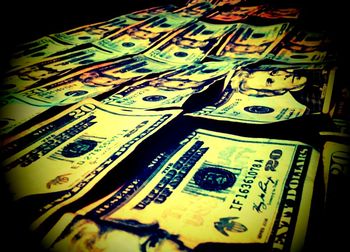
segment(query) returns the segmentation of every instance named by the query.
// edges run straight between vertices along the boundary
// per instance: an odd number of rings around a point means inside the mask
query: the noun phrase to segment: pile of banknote
[[[46,251],[62,252],[73,251],[285,251],[296,252],[329,246],[340,235],[331,231],[343,225],[332,223],[332,217],[342,205],[349,182],[350,158],[350,91],[337,60],[336,46],[328,29],[303,25],[305,10],[291,1],[215,0],[189,0],[179,4],[152,6],[109,19],[50,34],[17,46],[0,86],[0,136],[1,168],[10,211],[38,247]],[[339,209],[340,216],[347,215],[345,211]]]

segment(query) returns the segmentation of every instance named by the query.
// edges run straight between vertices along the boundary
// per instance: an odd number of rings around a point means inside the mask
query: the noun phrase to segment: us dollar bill
[[[241,4],[239,3],[244,3],[244,1],[240,0],[210,0],[211,3],[216,6],[230,5],[234,6],[233,5]]]
[[[125,87],[114,94],[102,100],[102,102],[111,105],[115,105],[130,108],[155,109],[171,107],[181,107],[193,94],[201,92],[207,89],[212,84],[219,80],[224,79],[226,75],[234,66],[233,62],[205,62],[201,64],[195,64],[177,69],[161,75],[155,78],[144,80]]]
[[[105,50],[117,53],[121,55],[128,55],[140,53],[144,51],[150,47],[156,42],[162,39],[167,36],[170,32],[179,28],[195,20],[191,17],[183,17],[177,14],[168,13],[166,14],[159,14],[145,20],[120,31],[107,37],[97,41],[93,43],[95,45]]]
[[[211,2],[211,0],[189,0],[184,4],[187,6],[188,6],[204,2]]]
[[[322,224],[324,228],[319,231],[318,237],[321,237],[324,241],[321,247],[333,248],[339,251],[346,246],[348,239],[348,235],[342,232],[349,224],[350,219],[348,215],[348,208],[343,206],[348,205],[349,199],[346,194],[350,191],[350,137],[344,137],[338,138],[332,137],[324,137],[325,140],[321,149],[322,153],[322,158],[323,170],[321,170],[321,174],[323,173],[324,184],[325,188],[324,193],[324,206],[321,210],[325,218]]]
[[[129,19],[124,16],[120,16],[122,17],[117,17],[112,20],[104,21],[92,24],[89,24],[75,28],[62,32],[51,34],[50,36],[60,41],[70,44],[75,45],[79,45],[93,42],[102,38],[118,30],[134,23],[138,21],[136,21]]]
[[[330,55],[330,40],[328,34],[325,32],[317,32],[305,30],[294,28],[294,29],[277,47],[270,53],[269,58],[282,62],[291,63],[321,63],[334,60]]]
[[[350,143],[348,138],[348,144],[344,143],[330,141],[326,141],[323,147],[322,154],[323,167],[324,171],[323,178],[324,176],[325,190],[325,197],[326,203],[329,199],[330,204],[339,197],[339,194],[344,187],[346,187],[350,178]],[[335,206],[330,205],[331,208]],[[339,201],[338,204],[342,204]]]
[[[208,118],[216,120],[262,124],[288,120],[311,114],[320,114],[329,111],[330,105],[329,101],[332,94],[335,73],[336,69],[295,69],[296,66],[287,65],[283,66],[263,65],[255,67],[249,66],[231,71],[227,76],[225,82],[225,87],[220,98],[213,105],[209,105],[198,111],[185,114],[191,116]]]
[[[85,68],[81,70],[65,76],[58,80],[47,83],[44,85],[13,94],[17,98],[32,104],[40,106],[57,106],[66,105],[78,102],[87,97],[93,97],[113,89],[119,88],[127,82],[134,81],[151,74],[164,72],[175,68],[175,66],[152,60],[142,55],[126,58],[116,61],[104,63]]]
[[[194,63],[190,65],[184,66],[163,74],[159,77],[170,79],[168,80],[189,81],[197,82],[200,83],[196,85],[192,85],[192,87],[198,86],[202,85],[202,82],[210,81],[218,79],[225,78],[227,73],[233,69],[237,67],[236,62],[232,61],[226,61],[207,61],[199,63]],[[176,88],[181,89],[183,85],[177,85],[172,87]],[[184,85],[184,89],[190,87],[189,85]]]
[[[282,140],[244,137],[201,129],[197,129],[172,152],[162,152],[136,177],[111,194],[77,212],[65,215],[48,233],[43,240],[43,244],[51,251],[76,251],[79,245],[84,247],[83,240],[93,234],[84,232],[89,227],[95,235],[90,249],[97,247],[108,249],[118,249],[129,245],[132,251],[191,251],[195,249],[205,249],[208,244],[213,251],[220,250],[220,245],[225,245],[234,250],[235,245],[259,244],[277,250],[300,251],[305,237],[313,189],[313,185],[320,154],[310,146],[300,142]],[[111,238],[121,236],[129,238],[127,244],[124,239]],[[81,234],[78,239],[74,239],[77,233]]]
[[[157,79],[152,79],[140,81],[133,84],[125,87],[119,91],[104,99],[100,102],[113,106],[118,106],[126,108],[141,109],[154,109],[175,107],[180,108],[186,101],[196,90],[191,88],[184,89],[178,90],[171,88],[164,87],[160,87],[156,86],[158,83],[162,83],[162,85],[166,85],[167,81],[166,79]]]
[[[96,41],[117,32],[121,29],[145,20],[160,13],[171,13],[171,11],[177,9],[177,7],[173,5],[166,5],[164,6],[158,6],[125,14],[109,20],[82,26],[66,31],[56,33],[45,36],[33,41],[22,44],[17,47],[11,58],[10,65],[10,69],[16,69],[37,63],[52,55],[63,52],[76,46]]]
[[[5,85],[12,85],[12,89],[6,90],[9,92],[15,92],[27,89],[36,84],[41,86],[48,78],[57,78],[79,67],[83,67],[105,61],[128,55],[136,54],[145,50],[157,41],[168,34],[172,30],[185,24],[193,20],[192,18],[183,18],[177,15],[169,13],[168,15],[160,14],[146,20],[138,22],[123,29],[119,29],[118,32],[112,34],[112,35],[100,40],[86,48],[74,50],[62,55],[54,57],[50,57],[38,63],[18,69],[7,74],[4,80]]]
[[[2,99],[0,107],[0,136],[6,135],[11,132],[17,127],[30,120],[36,116],[48,110],[52,106],[37,106],[23,101],[11,96]]]
[[[213,24],[201,21],[196,22],[188,25],[188,26],[178,30],[144,53],[147,56],[153,59],[174,64],[181,64],[198,62],[205,58],[214,47],[218,45],[223,36],[236,28],[238,24]]]
[[[297,7],[278,7],[270,5],[265,5],[261,10],[253,14],[253,15],[261,18],[270,19],[281,19],[296,20],[300,17],[301,9]]]
[[[231,34],[227,38],[222,44],[216,53],[217,56],[230,58],[235,59],[239,58],[244,59],[259,60],[265,58],[288,33],[291,28],[291,24],[287,22],[277,23],[277,24],[257,26],[248,24],[241,23],[237,29]]]
[[[15,49],[15,51],[11,54],[11,58],[9,62],[10,70],[19,68],[23,67],[37,63],[54,54],[55,53],[64,51],[72,48],[75,46],[65,43],[59,42],[48,36],[45,36],[38,39],[22,44],[18,45]]]
[[[163,13],[171,13],[177,9],[179,8],[175,5],[169,4],[166,5],[160,6],[156,6],[148,8],[141,10],[137,10],[133,12],[126,14],[127,17],[134,20],[143,20],[158,14]]]
[[[79,67],[83,67],[117,57],[122,56],[122,54],[113,53],[97,48],[99,47],[91,46],[84,49],[75,50],[68,53],[53,57],[49,57],[42,61],[32,65],[30,65],[8,72],[3,79],[3,85],[7,87],[5,91],[10,94],[16,92],[21,91],[42,85],[48,82],[48,80],[58,78]]]
[[[184,115],[188,116],[213,119],[213,120],[226,121],[259,124],[263,124],[293,119],[302,116],[306,111],[306,107],[295,100],[289,92],[283,95],[274,97],[267,97],[259,98],[248,96],[238,93],[231,94],[229,99],[221,106],[207,106],[200,110],[191,113],[187,113]],[[230,92],[228,89],[224,92]]]
[[[186,2],[186,6],[189,6],[201,3],[205,3],[206,2],[211,3],[214,7],[217,6],[221,6],[226,4],[227,5],[233,5],[237,4],[241,2],[241,0],[189,0]]]
[[[69,30],[48,35],[33,41],[18,45],[13,54],[10,62],[10,68],[14,69],[20,67],[37,63],[49,56],[72,48],[78,45],[92,42],[101,39],[118,31],[119,30],[128,26],[144,20],[160,13],[165,13],[177,9],[177,7],[173,5],[166,5],[164,6],[158,6],[136,11],[108,20],[82,26]]]
[[[173,10],[173,13],[177,13],[182,16],[185,17],[195,17],[199,18],[207,14],[207,13],[215,6],[211,4],[210,1],[199,1],[201,2],[190,4],[188,4],[183,7]]]
[[[78,45],[85,43],[97,41],[114,33],[121,29],[134,24],[138,22],[143,21],[149,18],[157,15],[161,13],[166,13],[170,14],[172,10],[178,9],[173,5],[166,5],[164,6],[158,6],[136,11],[123,15],[116,17],[106,21],[90,24],[83,26],[70,30],[63,32],[50,35],[58,40],[71,44]]]
[[[321,135],[328,136],[350,137],[350,115],[349,111],[350,105],[350,88],[346,84],[340,81],[335,84],[338,84],[336,91],[332,94],[330,105],[331,103],[331,107],[329,110],[328,114],[333,124],[331,129],[326,129],[320,132]]]
[[[225,7],[218,7],[214,9],[209,13],[207,14],[205,18],[206,18],[217,21],[224,22],[230,22],[241,21],[241,22],[251,16],[260,11],[263,7],[263,5],[239,5],[235,4],[237,5],[228,5],[230,6],[229,8],[227,4]]]
[[[106,105],[91,99],[86,99],[55,116],[19,134],[4,140],[2,144],[2,169],[5,174],[6,182],[14,201],[27,197],[38,195],[52,195],[40,205],[40,209],[34,209],[34,216],[33,227],[37,227],[53,213],[62,207],[74,202],[86,193],[112,169],[129,154],[145,139],[180,114],[181,110],[170,110],[159,112],[153,112],[126,110]],[[129,123],[120,123],[125,121]]]
[[[34,85],[41,85],[47,81],[47,79],[57,78],[72,70],[101,62],[118,58],[123,56],[137,54],[147,49],[157,41],[168,35],[171,31],[180,27],[193,20],[193,18],[185,18],[178,15],[169,13],[170,14],[159,14],[144,21],[134,22],[136,24],[130,24],[124,29],[121,28],[116,32],[111,35],[92,43],[86,48],[74,50],[54,57],[49,57],[35,64],[26,66],[9,72],[5,77],[3,81],[5,85],[12,85],[12,88],[7,90],[9,92],[15,92],[30,88]]]

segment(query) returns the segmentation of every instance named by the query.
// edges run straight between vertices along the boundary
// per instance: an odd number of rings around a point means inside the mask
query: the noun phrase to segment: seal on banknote
[[[203,168],[197,171],[195,175],[194,176],[194,180],[195,182],[200,188],[211,191],[217,191],[224,190],[228,188],[233,186],[236,180],[236,175],[231,172],[227,170],[213,167],[206,167],[208,168]]]
[[[153,102],[160,101],[165,99],[168,97],[161,95],[149,95],[151,96],[146,96],[142,98],[144,101]]]
[[[63,148],[62,155],[65,157],[69,158],[78,157],[83,155],[89,152],[94,149],[97,145],[97,142],[93,140],[83,139],[78,139],[78,140],[72,143],[70,143],[66,146]]]
[[[244,110],[251,113],[262,114],[266,114],[271,113],[275,110],[274,109],[269,107],[263,106],[246,106],[248,107],[244,107]]]

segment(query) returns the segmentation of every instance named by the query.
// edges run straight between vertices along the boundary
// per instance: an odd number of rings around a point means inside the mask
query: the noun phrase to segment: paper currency
[[[235,5],[241,2],[243,0],[188,0],[186,3],[187,6],[189,6],[205,2],[209,2],[210,3],[214,6],[231,5]]]
[[[236,5],[240,3],[244,2],[244,0],[211,0],[210,2],[216,6],[232,5]]]
[[[35,84],[42,85],[48,79],[57,78],[75,69],[124,56],[129,55],[138,54],[147,49],[160,39],[164,37],[172,31],[192,21],[193,19],[178,16],[180,15],[168,13],[167,15],[163,14],[159,14],[144,21],[128,25],[126,29],[121,28],[115,33],[93,43],[89,47],[75,50],[65,54],[54,57],[50,57],[35,64],[17,69],[7,74],[4,80],[4,85],[15,85],[7,92],[15,92],[30,88]]]
[[[187,81],[192,81],[201,83],[190,87],[196,87],[200,86],[204,82],[212,81],[214,79],[225,77],[227,73],[231,70],[236,67],[235,62],[231,61],[205,61],[207,62],[196,63],[186,66],[177,69],[160,75],[161,78],[166,78],[170,80]],[[172,87],[175,88],[182,89],[181,85],[176,86]],[[184,85],[183,89],[191,86]]]
[[[190,17],[181,17],[180,15],[169,13],[165,14],[159,14],[141,22],[134,25],[130,26],[126,29],[117,33],[95,42],[93,44],[105,50],[117,53],[122,56],[140,53],[144,51],[150,47],[156,42],[165,37],[172,31],[185,25],[193,21],[194,19]]]
[[[331,136],[329,135],[344,137],[350,137],[350,110],[349,112],[350,106],[350,87],[340,81],[338,82],[337,91],[339,92],[333,92],[332,97],[328,100],[331,100],[330,105],[331,103],[331,108],[329,109],[328,114],[330,117],[334,127],[329,131],[321,131],[320,134],[325,135]]]
[[[215,8],[213,11],[206,15],[206,18],[213,20],[224,22],[229,22],[242,21],[255,14],[256,13],[261,9],[262,9],[263,5],[251,5],[253,6],[246,5],[248,6],[240,5],[231,5],[219,8]]]
[[[166,5],[164,6],[158,6],[133,12],[105,21],[98,22],[93,24],[89,24],[66,31],[56,33],[45,36],[33,41],[31,41],[19,46],[13,54],[10,63],[11,70],[19,67],[23,67],[37,63],[54,54],[59,53],[72,48],[76,46],[96,41],[114,33],[121,29],[151,17],[160,13],[170,12],[178,7],[171,5]]]
[[[70,30],[58,33],[51,34],[50,36],[62,42],[74,45],[79,45],[96,41],[105,37],[121,29],[130,25],[134,24],[139,21],[128,18],[125,14],[124,16],[117,17],[111,20],[96,23],[78,27]]]
[[[185,115],[228,121],[251,123],[270,123],[279,121],[288,120],[310,114],[318,114],[329,110],[329,103],[327,102],[332,93],[335,69],[308,69],[295,69],[290,65],[286,65],[282,69],[280,64],[276,69],[273,65],[261,65],[256,68],[247,66],[246,68],[235,70],[228,74],[222,96],[215,104],[207,106],[200,110]]]
[[[126,87],[105,99],[101,102],[111,105],[115,105],[130,108],[155,109],[173,107],[181,107],[193,94],[204,91],[212,84],[221,79],[225,78],[226,75],[234,66],[233,62],[205,62],[201,64],[195,64],[177,69],[161,75],[155,78],[141,81]]]
[[[198,17],[198,18],[204,15],[210,11],[214,6],[208,1],[204,1],[196,3],[192,4],[189,4],[183,7],[173,10],[173,13],[177,13],[182,16],[185,17]]]
[[[136,21],[141,21],[156,15],[161,14],[166,14],[171,13],[177,9],[178,7],[174,5],[170,4],[167,5],[151,7],[146,9],[140,10],[135,11],[124,15],[126,16],[126,17]]]
[[[329,138],[330,139],[325,138],[325,140],[322,151],[323,174],[325,190],[325,200],[323,209],[321,211],[325,217],[322,225],[323,229],[319,230],[318,236],[325,240],[322,243],[322,247],[333,248],[339,251],[347,246],[348,238],[348,234],[343,232],[349,224],[350,219],[348,215],[348,210],[347,206],[349,202],[348,192],[350,191],[350,138],[341,137],[337,140]],[[328,232],[324,232],[324,230],[329,230]]]
[[[290,93],[275,97],[267,97],[259,98],[247,96],[239,93],[234,93],[226,103],[222,106],[207,106],[200,111],[184,114],[190,116],[207,118],[216,120],[237,122],[258,124],[262,124],[293,119],[301,116],[306,112],[306,107],[295,100]]]
[[[39,87],[30,89],[19,93],[14,94],[14,96],[24,101],[37,105],[44,105],[58,106],[70,104],[81,101],[83,99],[89,97],[93,97],[106,92],[112,89],[120,88],[124,84],[129,81],[135,81],[150,74],[159,73],[167,71],[175,68],[175,66],[158,62],[140,55],[135,57],[125,58],[120,60],[97,65],[75,72],[60,79],[46,84]]]
[[[76,68],[86,66],[117,57],[122,56],[122,54],[112,53],[105,51],[93,46],[87,48],[69,52],[69,53],[54,57],[50,57],[38,63],[32,65],[17,69],[6,74],[3,80],[3,84],[10,87],[6,90],[9,93],[21,91],[42,85],[51,80],[61,77]]]
[[[14,69],[34,64],[39,62],[55,53],[64,51],[73,48],[73,45],[65,44],[66,43],[61,43],[53,39],[48,36],[44,36],[36,40],[28,42],[18,46],[12,54],[11,56],[10,65],[11,69]]]
[[[340,196],[338,194],[342,188],[347,185],[350,178],[350,143],[348,140],[348,144],[329,141],[327,141],[323,147],[322,157],[324,173],[325,191],[325,198],[326,202],[328,199],[331,201],[338,198]]]
[[[177,7],[173,5],[167,5],[163,6],[158,6],[136,11],[123,15],[114,18],[109,20],[76,28],[68,31],[63,32],[49,35],[57,39],[70,44],[79,45],[85,43],[92,42],[96,41],[113,34],[117,32],[121,29],[145,20],[149,18],[157,15],[161,13],[171,13],[171,11],[176,9]]]
[[[280,23],[271,25],[255,26],[241,23],[238,28],[223,42],[221,46],[218,50],[216,54],[217,56],[226,57],[233,59],[241,58],[242,59],[248,59],[259,60],[265,58],[271,51],[285,36],[288,32],[290,28],[290,24],[287,22],[283,22],[285,23]]]
[[[300,142],[257,138],[247,138],[200,129],[191,134],[172,154],[161,152],[148,166],[144,172],[102,201],[78,212],[84,215],[72,220],[66,215],[53,228],[43,240],[44,245],[54,251],[77,251],[78,246],[84,247],[83,241],[90,237],[94,237],[90,248],[118,249],[128,245],[131,251],[191,251],[199,246],[203,249],[207,243],[220,245],[224,244],[232,246],[233,251],[236,245],[261,244],[265,249],[267,245],[276,250],[300,251],[305,237],[313,189],[313,184],[320,154],[311,147]],[[115,240],[117,236],[125,238]],[[77,233],[81,235],[75,239]]]
[[[330,52],[330,46],[329,48],[330,41],[326,32],[314,32],[310,31],[302,30],[295,28],[271,53],[268,57],[281,62],[292,63],[320,63],[325,62],[332,59],[327,58]]]
[[[17,127],[33,118],[38,115],[49,109],[52,106],[36,106],[32,104],[27,103],[14,97],[9,96],[1,100],[0,115],[0,136],[4,135],[9,133]]]
[[[15,201],[25,197],[46,194],[52,195],[39,209],[35,209],[36,218],[32,226],[37,226],[51,214],[63,206],[73,202],[82,196],[88,191],[124,158],[134,150],[137,145],[177,116],[182,110],[169,110],[161,112],[127,111],[106,105],[91,99],[86,99],[48,120],[9,139],[4,142],[2,148],[3,155],[2,168],[5,173],[6,181]]]
[[[236,25],[234,24],[221,24],[211,23],[202,21],[198,21],[195,23],[188,27],[185,33],[183,33],[183,39],[190,39],[198,41],[205,41],[223,36],[232,31],[236,29]]]
[[[295,20],[299,18],[300,14],[300,8],[294,7],[275,7],[267,5],[259,11],[258,12],[253,14],[255,16],[268,19],[286,19]]]
[[[185,5],[188,6],[204,2],[211,2],[211,0],[188,0]]]
[[[327,50],[315,50],[307,51],[299,50],[295,50],[285,47],[287,48],[281,48],[275,56],[272,56],[273,59],[276,60],[289,63],[303,63],[307,62],[314,63],[318,62],[320,63],[325,61],[327,53]]]
[[[188,26],[178,30],[163,40],[155,46],[143,54],[153,59],[174,64],[183,64],[187,62],[187,64],[201,61],[220,41],[225,34],[227,34],[236,28],[237,24],[213,24],[206,22],[198,21],[195,23],[189,24]]]
[[[180,108],[192,94],[196,92],[196,90],[189,88],[181,90],[177,90],[172,88],[162,87],[155,86],[159,83],[166,85],[167,81],[166,79],[152,79],[138,82],[130,86],[126,87],[114,94],[102,100],[103,103],[113,106],[118,106],[126,108],[141,109],[154,109],[175,107]]]

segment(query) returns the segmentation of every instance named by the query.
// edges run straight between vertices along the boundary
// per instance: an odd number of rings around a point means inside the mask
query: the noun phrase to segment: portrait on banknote
[[[330,98],[332,93],[335,69],[320,69],[316,67],[307,69],[307,66],[286,64],[259,64],[250,65],[233,71],[227,75],[226,84],[221,97],[215,104],[207,106],[200,111],[194,112],[191,115],[198,116],[202,116],[220,120],[235,120],[248,123],[265,123],[291,119],[311,114],[319,114],[329,111],[330,107]]]
[[[233,75],[230,80],[230,84],[232,88],[242,94],[257,97],[262,97],[279,96],[284,94],[290,92],[295,99],[309,108],[312,113],[320,112],[322,108],[322,95],[324,95],[329,73],[322,70],[316,70],[294,69],[292,65],[291,68],[286,68],[270,65],[256,68],[251,68],[247,67],[237,71]]]
[[[85,251],[92,251],[96,249],[100,251],[118,250],[119,251],[148,251],[152,250],[175,251],[190,251],[176,235],[172,234],[165,230],[160,228],[158,223],[144,224],[134,220],[115,220],[89,219],[82,216],[76,216],[71,225],[50,249],[51,252],[76,251],[82,250]]]

